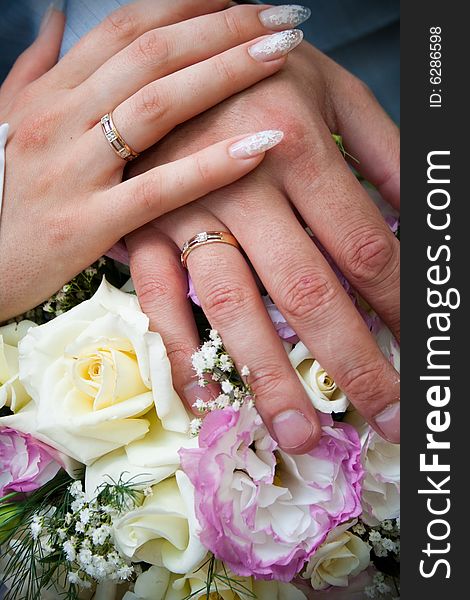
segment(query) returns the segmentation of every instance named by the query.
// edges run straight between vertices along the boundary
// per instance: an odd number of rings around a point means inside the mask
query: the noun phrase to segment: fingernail
[[[65,6],[65,0],[53,0],[50,4],[41,22],[39,33],[41,33],[48,26],[49,22],[54,10],[61,12],[64,12]]]
[[[299,5],[285,5],[281,6],[273,7],[259,13],[260,20],[263,26],[270,29],[283,29],[287,27],[296,27],[309,19],[311,15],[311,11],[309,8]]]
[[[301,30],[293,29],[271,35],[263,39],[250,47],[248,51],[252,58],[260,62],[266,62],[278,59],[287,54],[301,43],[303,39],[303,34]]]
[[[393,443],[400,443],[400,402],[397,402],[389,406],[378,415],[375,418],[375,423],[377,428],[384,438]]]
[[[277,145],[282,141],[284,134],[282,131],[274,130],[266,130],[247,137],[233,144],[229,149],[229,154],[234,158],[238,159],[249,158],[258,155],[271,149]]]
[[[312,436],[314,432],[314,428],[311,422],[300,412],[296,410],[289,410],[277,415],[272,422],[276,439],[281,447],[287,451],[296,449],[305,444]]]
[[[197,410],[194,405],[198,399],[202,400],[204,402],[208,402],[213,400],[219,396],[221,392],[220,387],[216,384],[209,384],[205,387],[201,387],[197,382],[192,382],[183,389],[183,393],[189,407],[193,410],[197,412]]]

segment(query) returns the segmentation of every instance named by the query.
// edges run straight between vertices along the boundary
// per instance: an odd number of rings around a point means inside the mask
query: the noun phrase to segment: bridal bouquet
[[[170,364],[160,334],[151,331],[135,295],[112,286],[102,275],[108,267],[104,259],[84,273],[27,318],[0,328],[0,579],[5,599],[38,599],[211,600],[282,600],[398,597],[399,535],[399,448],[381,439],[353,410],[346,397],[289,328],[268,297],[265,303],[285,343],[290,359],[321,418],[323,435],[317,447],[307,455],[293,456],[281,451],[257,414],[256,399],[248,386],[249,366],[237,371],[217,332],[212,330],[192,361],[201,386],[217,381],[222,393],[211,402],[197,401],[198,418],[189,415],[173,388]],[[398,367],[399,354],[391,335],[358,299],[358,308],[363,311],[384,352]]]

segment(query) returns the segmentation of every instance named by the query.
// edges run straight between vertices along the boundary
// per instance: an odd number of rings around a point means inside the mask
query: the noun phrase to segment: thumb
[[[64,0],[53,0],[43,18],[37,38],[17,59],[1,88],[0,93],[2,105],[7,104],[18,92],[47,72],[56,64],[58,59],[65,26]]]

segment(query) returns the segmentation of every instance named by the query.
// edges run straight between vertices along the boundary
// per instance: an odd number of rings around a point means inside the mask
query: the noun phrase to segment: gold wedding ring
[[[113,119],[112,112],[105,115],[100,119],[102,130],[107,140],[114,151],[118,156],[126,161],[131,161],[138,157],[139,153],[135,152],[125,141],[120,134],[115,126]]]
[[[184,245],[181,252],[181,262],[184,268],[187,268],[187,259],[189,255],[195,248],[209,244],[216,243],[221,243],[230,245],[240,250],[240,246],[235,237],[231,234],[227,232],[222,232],[212,231],[210,232],[201,232],[194,236],[188,241]]]

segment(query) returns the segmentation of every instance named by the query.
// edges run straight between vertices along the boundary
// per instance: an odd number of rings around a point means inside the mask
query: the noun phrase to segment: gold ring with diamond
[[[138,157],[140,154],[136,152],[128,145],[120,134],[115,125],[113,119],[112,112],[105,115],[100,119],[102,130],[107,140],[114,151],[119,157],[126,161],[131,161]]]
[[[181,253],[181,262],[183,267],[187,269],[187,259],[190,253],[197,247],[213,243],[222,243],[230,245],[240,250],[240,246],[235,237],[227,232],[211,231],[209,232],[203,232],[199,233],[194,236],[184,244]]]

